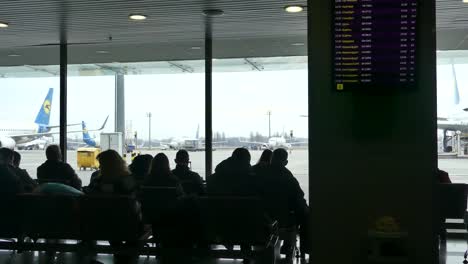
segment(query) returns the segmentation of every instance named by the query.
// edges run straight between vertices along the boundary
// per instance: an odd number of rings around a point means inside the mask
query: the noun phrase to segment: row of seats
[[[265,259],[261,263],[274,263],[278,246],[278,233],[277,224],[268,220],[262,210],[260,201],[256,198],[212,197],[194,198],[191,202],[196,204],[197,210],[182,216],[189,217],[185,222],[194,223],[188,227],[194,230],[198,230],[192,238],[180,236],[180,228],[170,221],[172,216],[180,217],[178,207],[185,203],[176,198],[176,188],[147,187],[141,191],[141,205],[133,198],[126,196],[63,196],[36,194],[22,194],[12,199],[0,199],[0,211],[5,212],[0,219],[0,237],[14,239],[8,242],[0,243],[0,249],[39,250],[44,249],[44,243],[34,243],[40,239],[46,239],[48,246],[56,251],[73,251],[86,250],[96,253],[115,253],[117,249],[111,246],[103,247],[88,247],[94,243],[78,243],[71,245],[68,240],[85,241],[130,241],[139,243],[128,243],[138,254],[159,255],[166,251],[175,253],[182,244],[185,250],[191,250],[193,254],[210,255],[216,257],[260,257]],[[212,245],[241,245],[245,248],[241,251],[213,249]],[[142,222],[152,225],[152,238],[143,227]],[[188,247],[183,243],[185,239],[191,240]],[[25,242],[25,237],[31,238],[34,242]],[[165,243],[172,238],[177,238],[169,241],[174,243]],[[192,247],[195,243],[199,247]]]

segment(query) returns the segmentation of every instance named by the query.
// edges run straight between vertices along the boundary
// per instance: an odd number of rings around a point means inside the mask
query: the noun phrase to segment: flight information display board
[[[333,88],[340,91],[351,90],[369,90],[408,89],[416,86],[416,52],[418,4],[416,0],[333,0],[333,56],[334,60],[333,75]]]

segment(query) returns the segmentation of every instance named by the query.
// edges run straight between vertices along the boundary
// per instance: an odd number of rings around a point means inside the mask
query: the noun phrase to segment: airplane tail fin
[[[454,80],[454,90],[455,88],[454,95],[454,101],[455,105],[458,105],[460,102],[460,95],[459,90],[457,77],[456,72],[455,65],[456,64],[452,63],[452,72]]]
[[[53,90],[53,88],[50,88],[39,111],[35,120],[35,123],[41,128],[46,128],[49,126],[50,116],[52,108]]]
[[[84,140],[88,140],[91,139],[91,138],[88,131],[86,127],[86,125],[84,121],[82,121],[83,138]]]

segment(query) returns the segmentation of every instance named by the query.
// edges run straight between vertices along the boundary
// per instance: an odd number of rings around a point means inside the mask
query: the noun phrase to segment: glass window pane
[[[2,95],[2,104],[0,108],[0,146],[4,147],[13,148],[21,154],[22,158],[20,167],[27,170],[31,177],[35,180],[37,167],[45,161],[44,149],[48,144],[59,144],[60,87],[59,72],[59,49],[57,45],[45,48],[0,50],[0,57],[4,58],[0,61],[0,88]]]

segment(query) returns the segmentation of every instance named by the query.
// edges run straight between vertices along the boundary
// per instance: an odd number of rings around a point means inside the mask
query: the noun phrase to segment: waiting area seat
[[[14,203],[0,203],[0,209],[4,212],[15,212],[11,217],[1,217],[0,236],[11,239],[0,243],[0,249],[24,251],[74,252],[123,254],[130,252],[141,255],[172,256],[179,254],[183,251],[183,255],[203,256],[217,258],[262,258],[261,263],[275,263],[275,250],[278,240],[277,226],[268,219],[262,210],[258,200],[254,198],[236,198],[228,197],[202,198],[195,200],[176,199],[175,190],[151,188],[142,190],[142,202],[144,206],[140,207],[136,199],[126,196],[75,196],[32,194],[23,194],[16,197]],[[142,211],[148,221],[152,224],[153,236],[157,237],[167,222],[161,221],[161,212],[166,213],[178,206],[186,206],[188,202],[198,207],[190,213],[192,217],[190,228],[195,230],[188,243],[157,243],[153,245],[152,240],[148,240],[148,233],[143,232]],[[241,245],[243,250],[235,250],[228,246],[227,250],[220,250],[219,245]],[[110,241],[109,245],[86,243],[92,241]],[[159,197],[160,204],[147,203]],[[176,233],[174,237],[183,241],[187,236],[180,236]],[[175,222],[175,231],[184,222]],[[9,211],[12,207],[17,210]]]
[[[451,183],[449,184],[439,184],[439,190],[440,222],[440,232],[439,234],[441,242],[446,243],[447,235],[447,231],[456,229],[460,230],[457,234],[462,236],[466,240],[468,239],[467,220],[467,212],[468,186],[467,184],[457,184]]]

